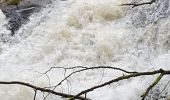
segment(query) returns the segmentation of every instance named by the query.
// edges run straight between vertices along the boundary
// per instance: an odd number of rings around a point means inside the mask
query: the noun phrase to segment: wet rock
[[[37,12],[39,12],[41,8],[46,6],[47,4],[51,3],[51,0],[22,0],[19,5],[19,9],[17,9],[15,5],[7,5],[4,3],[0,3],[0,8],[6,16],[7,20],[8,18],[8,23],[7,27],[10,31],[11,29],[11,35],[13,36],[16,32],[21,26],[29,21],[29,16],[34,13]],[[0,1],[4,1],[2,0],[0,0]]]
[[[5,14],[7,19],[8,19],[8,24],[7,26],[10,31],[11,29],[11,35],[14,35],[17,30],[25,23],[28,21],[29,21],[29,16],[35,12],[36,12],[40,11],[41,7],[37,5],[32,5],[28,6],[20,6],[19,9],[15,8],[4,9],[2,10],[4,14]]]

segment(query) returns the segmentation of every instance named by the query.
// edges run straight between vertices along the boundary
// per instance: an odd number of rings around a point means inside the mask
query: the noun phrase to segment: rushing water
[[[5,25],[8,21],[0,10],[0,33],[1,37],[0,44],[0,81],[10,81],[14,80],[28,82],[38,86],[46,87],[54,85],[63,79],[65,71],[61,69],[56,69],[52,70],[47,74],[50,78],[50,85],[49,82],[49,78],[45,75],[43,75],[39,72],[44,72],[51,67],[61,67],[88,66],[108,65],[132,71],[149,71],[161,68],[166,69],[170,69],[170,6],[170,0],[159,0],[155,3],[151,5],[147,5],[135,8],[118,6],[121,4],[131,2],[131,0],[78,0],[58,1],[54,0],[52,4],[48,5],[42,11],[31,16],[29,22],[21,27],[16,36],[12,37],[9,36],[10,32],[6,29]],[[87,94],[88,97],[94,100],[139,100],[141,95],[156,77],[150,77],[142,77],[115,83],[94,91]],[[69,83],[65,82],[63,85],[56,88],[56,91],[74,94],[78,93],[83,90],[112,79],[122,74],[123,73],[113,70],[94,70],[76,74],[69,79]],[[32,89],[23,87],[23,86],[0,85],[0,100],[33,100],[34,92]],[[158,87],[155,88],[150,94],[149,100],[158,100],[154,97],[162,95],[170,96],[170,88],[169,84],[162,94],[161,91],[168,81],[169,76],[165,76],[161,81]],[[62,98],[51,95],[46,100],[60,100]],[[43,97],[43,93],[38,93],[37,100],[41,100]],[[69,74],[73,70],[68,70],[66,74]]]

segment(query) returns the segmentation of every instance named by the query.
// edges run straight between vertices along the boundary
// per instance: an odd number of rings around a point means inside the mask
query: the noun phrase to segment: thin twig
[[[169,80],[160,93],[161,95],[163,92],[169,84],[170,82],[170,80]]]
[[[108,66],[104,66],[90,67],[85,67],[80,66],[76,67],[73,67],[69,68],[70,69],[74,68],[72,69],[77,68],[84,68],[79,70],[78,70],[71,73],[58,83],[57,85],[53,86],[51,86],[55,88],[53,90],[60,85],[66,80],[73,75],[77,73],[78,73],[89,70],[100,69],[111,69],[121,71],[129,74],[134,73],[138,73],[134,71],[133,72],[124,70],[124,69],[119,68],[115,67]],[[68,69],[68,68],[62,68],[64,69]],[[56,68],[56,67],[55,66],[55,68]],[[57,68],[58,68],[58,67],[57,66]]]
[[[52,67],[48,69],[48,70],[43,73],[44,74],[48,73],[50,71],[53,69],[65,69],[63,70],[71,69],[84,68],[88,68],[86,67],[81,66],[78,66],[74,67],[67,68],[63,67]]]
[[[132,71],[127,71],[123,69],[117,67],[105,66],[89,67],[79,66],[75,66],[77,67],[71,67],[67,68],[61,67],[52,67],[43,73],[43,74],[47,73],[53,69],[62,69],[66,70],[71,69],[80,69],[81,67],[81,70],[88,70],[93,69],[91,70],[96,69],[110,69],[117,70],[127,73],[137,73],[134,71],[130,72]]]
[[[32,100],[36,100],[37,90],[34,90],[35,94],[34,92],[34,99]]]

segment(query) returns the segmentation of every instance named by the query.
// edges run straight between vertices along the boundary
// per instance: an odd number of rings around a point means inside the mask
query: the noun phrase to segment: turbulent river
[[[21,81],[28,82],[37,86],[46,87],[52,86],[59,82],[67,75],[74,70],[66,70],[66,74],[64,69],[54,69],[47,73],[49,76],[41,74],[52,67],[65,67],[84,66],[88,67],[104,65],[116,67],[131,71],[150,71],[162,68],[165,69],[170,69],[170,0],[158,0],[151,5],[146,5],[133,8],[126,6],[118,6],[122,4],[131,2],[131,0],[71,0],[63,1],[55,0],[50,4],[48,5],[39,12],[34,14],[29,18],[29,22],[21,27],[18,31],[15,36],[10,36],[10,31],[6,29],[7,20],[4,14],[0,11],[0,70],[0,81]],[[87,94],[87,97],[96,100],[140,100],[140,96],[153,81],[157,77],[156,76],[139,77],[124,81],[117,82],[93,91]],[[75,74],[60,86],[55,89],[56,91],[65,93],[76,94],[83,90],[102,83],[122,75],[123,73],[118,71],[105,69],[101,69],[97,70],[91,70]],[[33,100],[34,92],[32,89],[16,85],[0,85],[0,100]],[[165,76],[158,85],[151,92],[147,100],[157,100],[156,96],[170,96],[170,84],[162,93],[162,91],[170,78],[169,76]],[[60,96],[49,95],[46,100],[64,100]],[[42,100],[44,94],[38,91],[37,100]],[[163,100],[168,100],[164,98]]]

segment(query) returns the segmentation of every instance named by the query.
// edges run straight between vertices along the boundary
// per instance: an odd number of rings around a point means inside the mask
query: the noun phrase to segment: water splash
[[[130,0],[125,1],[123,0],[109,0],[105,1],[101,0],[69,0],[67,1],[53,1],[53,4],[44,9],[40,12],[30,17],[30,22],[21,28],[13,41],[15,43],[7,48],[2,47],[3,51],[0,56],[0,64],[1,80],[18,80],[30,82],[40,86],[49,86],[48,78],[44,76],[42,77],[35,71],[43,72],[49,68],[55,66],[62,66],[69,67],[81,65],[86,66],[109,65],[131,70],[141,71],[162,68],[168,69],[169,64],[169,44],[170,39],[169,38],[170,34],[169,9],[168,0],[163,0],[163,2],[159,2],[150,6],[146,6],[133,9],[126,7],[119,6],[120,4],[130,2]],[[137,100],[145,89],[143,88],[148,86],[147,82],[152,82],[153,78],[144,78],[146,79],[136,79],[118,83],[96,90],[88,95],[88,97],[97,100],[108,100],[112,99],[123,100]],[[57,87],[56,91],[70,92],[74,94],[79,92],[82,90],[100,83],[103,74],[103,70],[98,70],[96,71],[90,71],[78,74],[70,79],[71,83],[71,87],[68,88],[67,83],[63,84],[62,89]],[[20,87],[8,87],[0,86],[1,90],[0,95],[3,100],[15,100],[32,99],[33,90]],[[54,70],[49,73],[51,80],[51,86],[58,82],[63,78],[64,70]],[[102,82],[106,81],[122,74],[114,71],[107,71]],[[5,22],[5,18],[1,12],[0,14],[2,22],[0,24],[2,29]],[[49,100],[55,100],[54,96],[49,96]],[[43,97],[40,93],[37,98],[40,99]],[[8,92],[9,95],[3,95]],[[165,11],[163,14],[160,12]],[[6,93],[5,90],[9,90]],[[165,78],[164,82],[166,82]]]

